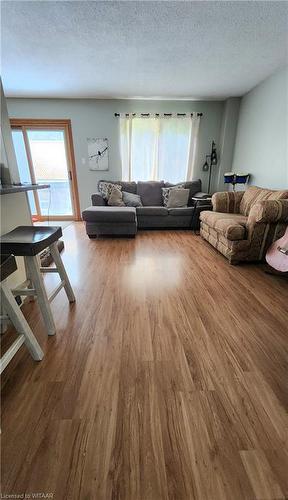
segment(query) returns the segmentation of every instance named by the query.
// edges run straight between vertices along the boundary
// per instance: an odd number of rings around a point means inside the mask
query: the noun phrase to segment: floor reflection
[[[135,255],[135,259],[133,263],[124,267],[122,271],[122,278],[124,286],[129,287],[130,290],[146,289],[153,291],[160,289],[164,291],[179,286],[183,276],[184,260],[182,256],[177,255],[170,253],[165,253],[160,256],[150,255]]]

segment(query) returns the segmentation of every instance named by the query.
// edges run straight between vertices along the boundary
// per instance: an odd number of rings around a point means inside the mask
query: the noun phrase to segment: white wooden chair
[[[26,320],[12,293],[8,284],[7,283],[7,279],[17,268],[15,257],[11,255],[1,255],[1,278],[0,289],[2,310],[7,314],[1,314],[1,321],[11,321],[15,328],[18,335],[16,339],[3,355],[0,360],[0,374],[4,370],[23,344],[25,344],[34,360],[39,361],[43,359],[43,353],[41,348]]]
[[[47,329],[48,335],[53,335],[57,332],[50,305],[50,303],[60,291],[64,287],[69,302],[75,302],[75,297],[58,249],[57,242],[62,235],[62,231],[61,227],[42,226],[19,226],[12,231],[1,236],[1,245],[3,253],[24,257],[27,276],[27,280],[12,290],[12,294],[20,296],[36,296],[38,300],[39,306]],[[60,277],[60,281],[58,285],[48,297],[44,284],[42,274],[47,272],[58,273]],[[38,260],[38,255],[48,246],[56,267],[51,268],[41,267]]]

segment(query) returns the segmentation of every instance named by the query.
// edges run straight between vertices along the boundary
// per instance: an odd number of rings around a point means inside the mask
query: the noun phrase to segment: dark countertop
[[[21,185],[2,185],[0,188],[0,195],[11,194],[21,192],[33,191],[36,190],[49,188],[51,186],[48,184],[23,184]]]

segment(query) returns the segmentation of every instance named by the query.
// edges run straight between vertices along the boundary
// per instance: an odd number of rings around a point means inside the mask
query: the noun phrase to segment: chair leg
[[[36,256],[25,256],[25,260],[27,267],[30,279],[31,279],[36,290],[37,298],[39,305],[44,321],[46,327],[49,335],[54,335],[56,332],[56,328],[53,317],[43,279],[41,274]]]
[[[29,282],[29,283],[27,287],[28,289],[32,289],[33,287],[32,281],[30,276],[29,275],[29,269],[28,269],[26,260],[24,258],[24,263],[25,267],[26,277]],[[35,301],[35,297],[32,295],[28,296],[27,297],[28,302],[33,302]]]
[[[58,249],[57,242],[55,242],[50,245],[50,251],[55,264],[60,276],[61,280],[65,282],[64,288],[68,299],[70,303],[75,302],[76,299],[67,274],[62,260]]]
[[[5,283],[1,283],[0,287],[1,291],[1,299],[3,306],[9,317],[16,329],[19,334],[23,334],[25,338],[25,343],[30,353],[34,360],[38,361],[42,360],[44,355],[42,350],[27,322],[19,307],[16,303],[15,299],[9,287]]]

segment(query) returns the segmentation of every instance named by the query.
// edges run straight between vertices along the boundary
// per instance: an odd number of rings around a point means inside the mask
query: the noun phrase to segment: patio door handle
[[[69,169],[68,174],[68,176],[71,182],[72,180],[72,173]]]

